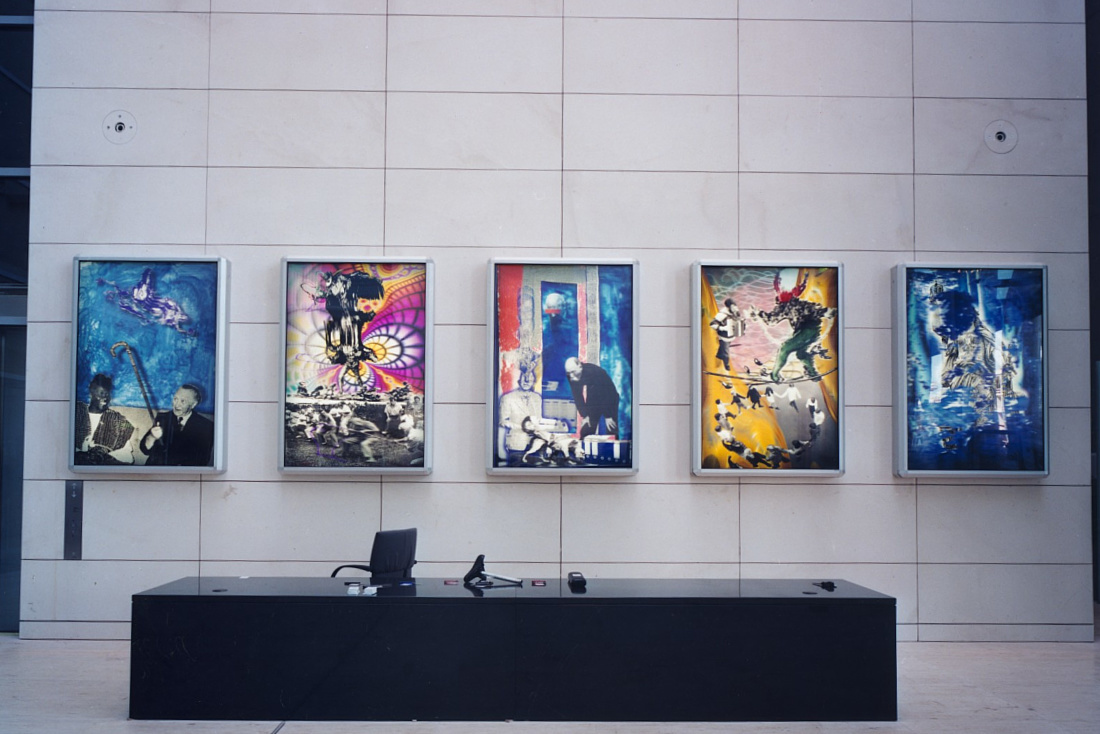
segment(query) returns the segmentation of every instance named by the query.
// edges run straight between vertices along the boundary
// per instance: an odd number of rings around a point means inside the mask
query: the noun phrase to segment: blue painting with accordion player
[[[193,411],[209,419],[215,412],[218,332],[219,263],[215,260],[101,260],[77,261],[74,389],[77,401],[75,446],[77,463],[145,463],[143,452],[134,450],[157,414],[171,411],[180,386],[189,386],[187,399],[196,401]],[[107,426],[111,434],[131,433],[124,446],[120,434],[115,447],[107,446],[114,458],[99,459],[87,450],[101,442]]]

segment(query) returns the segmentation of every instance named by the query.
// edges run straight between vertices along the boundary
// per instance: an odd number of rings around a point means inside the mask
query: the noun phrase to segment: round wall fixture
[[[1018,141],[1018,134],[1014,125],[1008,121],[996,120],[987,126],[984,133],[984,140],[987,147],[995,153],[1004,154],[1014,150]]]
[[[132,114],[125,111],[117,110],[108,114],[103,123],[103,129],[106,139],[115,144],[124,144],[130,142],[136,134],[136,121]]]

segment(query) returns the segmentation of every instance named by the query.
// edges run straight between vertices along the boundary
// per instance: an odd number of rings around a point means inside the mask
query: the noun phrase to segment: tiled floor
[[[969,734],[1094,734],[1100,730],[1100,643],[898,643],[898,677],[899,721],[878,723],[705,723],[553,724],[528,722],[420,723],[233,722],[128,721],[128,642],[30,641],[0,635],[0,734],[113,734],[129,732],[160,734],[183,732],[230,734],[343,734],[353,732],[398,732],[403,734],[509,732],[513,734],[623,734],[628,732],[692,734],[726,732],[965,732]]]

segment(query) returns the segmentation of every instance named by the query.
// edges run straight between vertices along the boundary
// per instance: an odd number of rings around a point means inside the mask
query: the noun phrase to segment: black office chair
[[[417,563],[415,559],[417,536],[417,528],[379,531],[375,535],[369,565],[355,564],[340,565],[330,575],[335,578],[341,569],[352,568],[368,572],[373,580],[412,579],[412,566]]]

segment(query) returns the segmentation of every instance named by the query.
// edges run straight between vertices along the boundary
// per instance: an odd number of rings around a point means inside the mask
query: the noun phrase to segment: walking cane
[[[110,347],[110,353],[113,358],[118,356],[115,351],[120,347],[125,349],[130,361],[142,395],[151,419],[155,422],[155,412],[151,406],[147,391],[138,368],[132,348],[126,341],[119,341]]]

